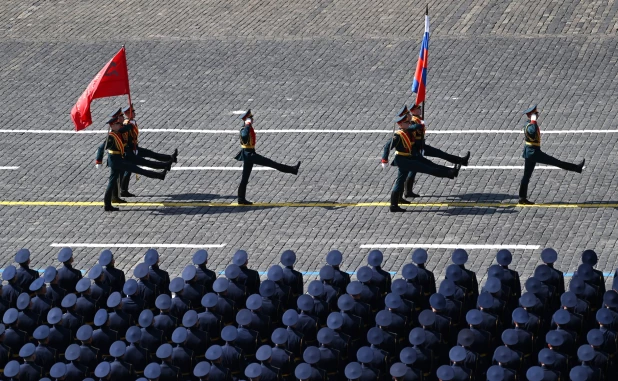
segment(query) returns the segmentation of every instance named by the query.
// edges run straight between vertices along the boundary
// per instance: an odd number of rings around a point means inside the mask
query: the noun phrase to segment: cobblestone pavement
[[[0,117],[0,168],[13,166],[19,169],[0,169],[1,201],[101,201],[108,170],[94,170],[94,151],[105,135],[98,133],[36,133],[42,130],[71,131],[70,109],[89,81],[122,44],[126,44],[132,94],[142,130],[141,145],[164,153],[180,148],[180,167],[238,167],[236,130],[240,125],[237,112],[251,107],[256,117],[259,153],[285,163],[303,162],[298,178],[266,170],[253,172],[247,197],[267,205],[246,208],[221,205],[234,202],[240,172],[215,170],[172,171],[164,182],[141,178],[131,184],[139,202],[214,202],[217,206],[124,207],[120,213],[105,214],[100,206],[0,206],[0,268],[12,263],[14,253],[23,246],[31,248],[35,269],[54,263],[59,243],[171,245],[225,245],[209,249],[212,266],[223,270],[237,247],[249,250],[252,264],[264,272],[286,248],[294,249],[299,257],[297,267],[313,277],[328,250],[338,248],[345,253],[344,268],[353,270],[365,262],[366,244],[384,248],[387,269],[396,273],[408,259],[412,248],[387,248],[386,244],[451,245],[527,245],[528,249],[513,249],[517,269],[527,277],[537,264],[541,248],[552,245],[562,254],[557,266],[566,272],[575,271],[582,250],[594,247],[601,257],[598,267],[608,273],[617,267],[618,180],[617,117],[618,1],[441,1],[430,4],[431,31],[426,119],[430,133],[427,143],[460,156],[471,150],[473,166],[522,166],[521,111],[531,104],[540,103],[544,151],[568,161],[587,160],[583,175],[545,169],[534,171],[530,199],[562,207],[500,208],[483,203],[516,203],[521,169],[466,169],[455,182],[419,176],[420,203],[470,202],[464,207],[416,207],[404,214],[390,214],[385,206],[337,207],[341,203],[386,203],[396,171],[379,169],[381,149],[390,134],[371,130],[391,130],[393,113],[412,98],[409,91],[422,34],[424,6],[402,1],[343,0],[339,1],[117,1],[0,2]],[[179,275],[195,248],[160,248],[170,273]],[[104,132],[104,116],[127,101],[120,98],[94,100],[92,131]],[[497,249],[470,249],[472,268],[483,277]],[[77,267],[87,270],[93,265],[102,247],[75,247]],[[127,271],[138,263],[146,248],[113,248]],[[431,249],[429,267],[440,269],[450,260],[448,248]],[[308,203],[328,203],[322,207],[300,207]],[[272,132],[285,129],[304,130],[300,132]]]

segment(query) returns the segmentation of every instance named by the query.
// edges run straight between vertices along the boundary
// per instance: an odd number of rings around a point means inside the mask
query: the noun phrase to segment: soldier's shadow
[[[216,200],[229,200],[237,198],[237,196],[231,195],[225,195],[205,193],[181,193],[179,194],[159,195],[153,197],[161,197],[171,201],[192,202],[190,201],[208,202]]]
[[[509,214],[518,213],[518,210],[513,206],[511,207],[450,207],[446,210],[438,212],[440,215],[447,216],[455,216],[476,215],[485,216],[483,215],[504,214]]]
[[[222,205],[220,206],[190,206],[178,207],[172,206],[149,208],[141,209],[145,211],[150,211],[157,215],[184,215],[188,216],[197,215],[235,214],[242,213],[258,210],[280,208],[277,206],[239,206],[235,205],[231,206]]]
[[[459,201],[474,202],[501,202],[507,200],[517,200],[519,196],[509,194],[499,193],[469,193],[465,194],[460,194],[444,196],[447,198],[454,199],[458,199]]]

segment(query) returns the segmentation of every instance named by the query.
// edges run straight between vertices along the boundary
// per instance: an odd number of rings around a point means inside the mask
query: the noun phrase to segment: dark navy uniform
[[[84,321],[84,324],[92,324],[95,315],[97,310],[97,305],[95,301],[88,295],[82,294],[77,300],[74,309],[75,313],[83,317]]]
[[[523,130],[524,134],[524,148],[522,156],[525,160],[525,167],[519,191],[520,204],[532,204],[527,200],[528,186],[532,174],[537,163],[558,167],[564,170],[581,173],[585,162],[585,159],[579,164],[573,164],[559,160],[541,151],[541,134],[535,117],[534,120],[529,120]],[[536,108],[536,104],[524,112],[529,117],[534,114],[538,114]]]
[[[283,282],[291,289],[293,296],[297,298],[297,297],[303,293],[303,275],[298,270],[294,270],[292,266],[284,266],[283,269]]]
[[[83,278],[82,274],[78,269],[74,269],[70,264],[66,263],[57,270],[58,274],[58,284],[62,289],[74,292],[78,281]]]
[[[88,344],[83,343],[80,347],[79,363],[87,368],[88,374],[92,374],[98,364],[101,360],[98,353],[99,352],[97,348],[95,348]]]
[[[144,302],[136,295],[132,295],[122,299],[122,311],[130,315],[135,323],[138,319],[141,312],[144,308]]]
[[[166,294],[171,296],[171,292],[169,290],[170,277],[168,272],[159,268],[158,264],[154,264],[150,266],[149,273],[150,281],[156,285],[159,293]]]
[[[15,277],[16,278],[16,282],[15,286],[22,290],[29,290],[30,285],[33,281],[39,277],[39,275],[37,271],[29,268],[27,264],[21,264],[17,269]]]
[[[181,319],[188,310],[190,310],[191,302],[184,297],[184,291],[179,296],[178,292],[171,300],[171,307],[169,312],[171,316],[177,319]]]
[[[46,298],[50,300],[52,304],[53,307],[59,307],[61,306],[61,302],[64,297],[67,293],[67,291],[61,288],[58,284],[52,283],[47,287],[46,292]]]
[[[109,349],[110,345],[119,339],[117,332],[110,329],[107,327],[103,326],[93,332],[92,337],[92,345],[99,350],[100,355],[103,356],[109,355]]]
[[[38,381],[42,378],[44,373],[42,368],[35,364],[34,362],[25,360],[27,361],[20,365],[19,376],[19,381]]]
[[[147,350],[149,353],[154,354],[159,346],[165,342],[162,332],[158,330],[151,326],[141,329],[142,333],[141,338],[139,342],[141,347]]]
[[[243,168],[241,181],[238,190],[238,204],[249,205],[253,204],[246,200],[246,190],[251,172],[254,165],[259,165],[273,168],[281,172],[297,175],[300,166],[300,162],[295,166],[290,166],[278,163],[256,153],[255,149],[256,143],[256,134],[252,124],[252,120],[253,116],[250,109],[241,118],[244,122],[243,126],[240,130],[240,137],[241,151],[235,157],[236,160],[243,162]]]
[[[106,282],[110,285],[111,292],[122,292],[126,279],[124,272],[122,270],[115,268],[112,264],[106,265],[104,270]]]
[[[188,375],[192,373],[193,367],[194,357],[192,351],[179,345],[178,345],[172,349],[172,364],[176,367],[178,367],[182,375]]]
[[[196,266],[196,270],[195,281],[204,287],[204,292],[209,293],[213,291],[212,286],[217,277],[215,273],[211,270],[206,267],[207,262],[208,258],[208,254],[206,250],[200,249],[194,253],[193,258],[193,262]]]
[[[178,327],[178,322],[177,318],[173,316],[167,311],[161,311],[158,315],[154,317],[153,323],[153,327],[158,330],[162,331],[166,338],[170,338],[175,328]]]
[[[137,374],[141,374],[146,366],[150,361],[150,356],[147,350],[143,348],[137,343],[132,343],[128,346],[127,346],[125,354],[123,358],[127,363],[132,364],[133,368]]]
[[[246,294],[250,295],[259,293],[260,280],[260,276],[258,271],[251,269],[244,265],[239,265],[241,272],[238,278],[245,285],[246,289]]]
[[[114,311],[109,314],[108,320],[109,328],[112,330],[116,331],[121,339],[124,339],[125,334],[128,329],[133,323],[131,315],[124,312],[120,309],[114,309]]]
[[[57,353],[54,349],[49,347],[45,344],[39,343],[35,350],[35,358],[34,363],[39,366],[43,370],[45,374],[48,374],[48,370],[58,361]]]
[[[69,381],[80,381],[84,380],[87,376],[88,372],[88,368],[82,365],[79,362],[77,363],[70,361],[66,366],[67,371],[64,380]]]

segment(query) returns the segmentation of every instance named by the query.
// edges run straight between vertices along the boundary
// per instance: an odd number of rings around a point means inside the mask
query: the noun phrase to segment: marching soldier
[[[235,159],[243,162],[243,168],[241,181],[238,190],[238,205],[252,205],[252,203],[246,199],[246,190],[252,169],[254,164],[270,167],[282,172],[297,175],[301,163],[300,161],[294,166],[290,166],[281,164],[256,153],[255,149],[256,141],[256,134],[252,124],[253,118],[250,108],[246,113],[241,116],[244,124],[240,131],[240,141],[242,149],[236,156]]]
[[[519,204],[526,205],[531,205],[535,204],[527,199],[528,189],[529,182],[535,167],[537,163],[551,165],[569,171],[581,173],[585,163],[585,159],[578,164],[573,164],[559,160],[541,151],[541,135],[537,120],[539,113],[536,104],[523,112],[528,117],[528,122],[524,128],[524,142],[525,144],[522,157],[525,159],[525,164],[524,173],[521,182],[519,192]]]
[[[151,168],[160,169],[165,169],[169,163],[177,163],[178,149],[171,155],[157,153],[138,145],[138,141],[139,131],[137,123],[135,119],[135,112],[133,104],[122,109],[124,114],[123,129],[128,136],[128,150],[126,151],[127,159],[134,161],[141,159],[148,158],[154,159],[156,162],[148,161],[149,164],[160,162],[161,166],[151,166]],[[135,195],[129,192],[129,184],[131,175],[131,171],[125,171],[120,179],[120,197],[135,197]],[[144,165],[139,162],[135,163],[139,165]]]
[[[123,173],[128,171],[134,173],[140,174],[147,177],[164,180],[171,164],[167,165],[163,172],[157,172],[143,169],[131,161],[125,159],[125,147],[126,143],[120,131],[122,124],[117,117],[112,117],[107,122],[110,126],[112,130],[106,138],[107,142],[108,157],[107,163],[110,168],[110,174],[107,188],[104,197],[105,211],[118,211],[119,209],[112,206],[113,197],[116,196],[114,201],[121,201],[118,197],[116,193],[118,189],[118,182],[120,177]],[[97,153],[96,166],[98,169],[102,162],[104,152],[103,151],[104,145],[101,145]]]
[[[398,174],[393,188],[391,193],[390,212],[406,212],[403,208],[399,207],[399,201],[403,193],[403,186],[408,173],[411,171],[429,174],[433,176],[454,179],[458,174],[460,166],[456,165],[453,169],[426,161],[414,160],[413,155],[413,147],[415,143],[413,134],[409,129],[411,123],[408,115],[406,115],[396,118],[395,122],[399,128],[384,146],[382,158],[382,167],[385,168],[388,161],[389,152],[394,149],[396,150],[396,156],[390,165],[398,167]]]
[[[426,129],[424,120],[421,119],[421,106],[414,104],[410,106],[410,111],[412,124],[410,128],[414,136],[415,144],[414,144],[416,160],[425,160],[425,156],[440,158],[453,164],[457,164],[463,166],[467,166],[470,158],[470,151],[468,151],[466,156],[460,157],[449,154],[439,149],[426,144],[425,140]],[[413,186],[417,172],[410,171],[405,182],[405,197],[410,197],[415,198],[420,196],[413,192]]]

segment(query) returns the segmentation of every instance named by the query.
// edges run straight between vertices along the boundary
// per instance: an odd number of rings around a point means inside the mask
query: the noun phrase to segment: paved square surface
[[[618,2],[580,1],[441,1],[431,5],[431,34],[426,118],[429,144],[459,156],[472,151],[471,165],[453,182],[420,175],[414,189],[423,195],[407,214],[390,214],[386,206],[396,169],[381,170],[379,160],[393,116],[403,103],[413,101],[409,91],[423,30],[423,6],[401,1],[344,0],[340,1],[120,1],[70,0],[58,2],[5,2],[0,5],[0,115],[4,121],[0,133],[0,223],[0,268],[12,263],[14,253],[21,247],[31,248],[35,269],[54,264],[59,244],[78,243],[102,247],[74,247],[77,267],[88,271],[105,245],[184,246],[159,248],[164,264],[174,276],[189,262],[195,246],[211,245],[211,266],[223,270],[238,247],[249,251],[252,265],[265,272],[285,248],[297,251],[297,268],[309,272],[319,270],[329,249],[338,248],[344,253],[344,268],[353,270],[364,263],[370,246],[383,248],[388,271],[399,272],[413,248],[387,245],[489,245],[514,247],[514,266],[527,278],[537,264],[541,248],[552,246],[561,254],[557,267],[566,272],[575,271],[582,250],[593,247],[600,256],[599,268],[610,274],[617,266],[618,144],[617,118]],[[126,97],[95,100],[92,106],[94,124],[84,133],[39,133],[71,130],[70,109],[95,74],[122,45],[126,45],[133,100],[137,109],[143,146],[164,153],[180,148],[179,167],[237,167],[239,110],[253,109],[260,153],[287,165],[302,161],[299,177],[268,171],[253,171],[247,197],[262,204],[252,207],[228,206],[235,201],[240,172],[219,170],[176,170],[162,182],[143,178],[131,183],[139,203],[109,215],[99,204],[67,204],[71,202],[100,203],[109,171],[94,168],[95,149],[103,139],[105,115],[126,102]],[[530,187],[530,199],[545,205],[515,208],[522,169],[509,168],[522,165],[522,110],[532,103],[540,103],[544,151],[570,162],[587,159],[583,175],[548,169],[536,169]],[[130,271],[142,258],[144,247],[113,247],[122,268]],[[471,267],[484,277],[497,249],[470,249]],[[453,249],[431,248],[429,266],[440,274]],[[36,201],[59,203],[55,205],[35,205]]]

